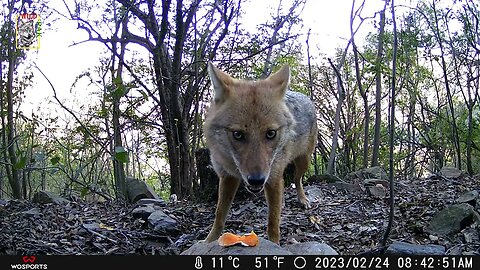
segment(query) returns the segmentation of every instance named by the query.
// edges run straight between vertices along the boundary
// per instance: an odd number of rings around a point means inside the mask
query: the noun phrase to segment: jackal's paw
[[[222,231],[223,230],[212,230],[203,241],[207,243],[209,243],[215,241],[219,238]]]
[[[306,198],[302,198],[304,199],[299,199],[299,202],[302,208],[305,209],[310,209],[311,207],[310,201]]]

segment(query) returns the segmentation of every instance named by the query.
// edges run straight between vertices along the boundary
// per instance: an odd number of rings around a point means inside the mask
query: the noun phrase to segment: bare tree
[[[395,117],[395,109],[396,87],[397,48],[398,46],[397,30],[395,12],[395,7],[394,0],[392,0],[391,5],[391,10],[393,25],[393,33],[394,37],[393,50],[392,64],[391,87],[390,102],[389,127],[389,207],[389,217],[388,224],[383,237],[381,244],[383,246],[385,246],[387,242],[393,223],[394,215],[394,209],[395,203],[394,194],[394,159]]]
[[[291,5],[289,9],[287,14],[282,14],[282,10],[283,4],[282,0],[278,3],[276,15],[274,19],[275,21],[272,27],[273,33],[269,40],[268,44],[277,44],[278,42],[280,31],[288,21],[293,21],[297,20],[305,5],[306,0],[294,0]],[[262,77],[265,78],[270,75],[272,64],[276,58],[273,54],[273,46],[269,46],[267,50],[266,55],[265,61],[263,66]],[[289,32],[289,28],[286,35],[289,36]]]
[[[353,25],[354,18],[360,15],[359,14],[363,8],[366,1],[364,0],[357,10],[354,12],[355,1],[352,1],[352,6],[350,18],[351,44],[352,43],[354,58],[357,87],[361,96],[363,100],[364,114],[364,130],[363,153],[363,168],[366,168],[368,165],[369,134],[370,116],[370,111],[368,101],[368,89],[364,89],[362,82],[362,77],[360,69],[358,48],[356,45],[354,36]]]
[[[376,57],[375,66],[375,79],[376,83],[375,104],[375,118],[374,133],[372,155],[372,159],[371,166],[379,166],[379,153],[380,139],[381,117],[381,111],[382,89],[382,62],[384,51],[384,44],[385,22],[385,13],[387,6],[387,0],[384,0],[385,3],[383,8],[380,12],[379,32],[378,37],[377,53]]]

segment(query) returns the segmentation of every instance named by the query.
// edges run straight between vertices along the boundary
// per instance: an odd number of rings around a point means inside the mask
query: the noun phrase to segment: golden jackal
[[[308,97],[300,93],[289,91],[290,71],[287,65],[264,80],[252,81],[235,79],[209,63],[208,71],[214,91],[214,99],[207,113],[204,128],[207,146],[210,150],[212,165],[220,180],[218,191],[218,198],[215,221],[205,241],[210,242],[216,240],[222,234],[225,224],[226,218],[237,190],[242,180],[250,192],[258,193],[264,189],[269,209],[267,231],[268,239],[278,244],[280,239],[280,218],[283,201],[284,185],[283,173],[287,165],[292,162],[295,166],[294,178],[298,199],[303,207],[308,208],[309,202],[304,193],[302,182],[302,176],[307,169],[316,143],[317,133],[316,116],[314,106]]]

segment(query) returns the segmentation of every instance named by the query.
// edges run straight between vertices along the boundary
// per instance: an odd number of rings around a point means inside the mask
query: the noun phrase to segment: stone
[[[386,197],[387,190],[386,189],[382,184],[377,184],[374,186],[370,186],[367,188],[369,195],[377,199],[382,199]]]
[[[160,199],[159,197],[153,189],[145,182],[135,178],[127,177],[126,180],[128,198],[130,202],[134,203],[141,199],[146,198],[156,199]]]
[[[153,205],[157,210],[157,207],[164,207],[167,205],[165,201],[163,199],[159,198],[142,198],[136,202],[136,205],[140,206],[141,205]]]
[[[387,180],[381,179],[377,179],[369,178],[364,180],[364,185],[367,186],[374,186],[378,184],[380,184],[386,188],[389,188],[389,181]]]
[[[337,176],[329,174],[322,174],[318,175],[313,175],[308,178],[306,182],[310,184],[326,182],[327,183],[332,183],[342,181],[342,179]]]
[[[440,175],[446,178],[453,179],[457,179],[462,178],[465,174],[464,172],[454,167],[453,167],[446,166],[442,168],[439,173]]]
[[[445,247],[440,245],[420,245],[403,242],[395,241],[387,248],[386,253],[388,255],[422,255],[426,256],[435,255],[445,255]]]
[[[471,190],[473,191],[468,191],[461,195],[456,201],[458,203],[467,203],[475,207],[476,206],[476,202],[479,197],[479,194],[477,190]]]
[[[161,232],[177,232],[178,230],[178,225],[177,221],[172,218],[162,211],[161,210],[157,210],[150,214],[148,218],[148,223],[150,227],[156,231]]]
[[[292,253],[284,248],[270,241],[263,238],[259,237],[259,243],[254,247],[238,245],[227,247],[220,246],[217,241],[213,241],[209,243],[202,241],[196,243],[186,250],[181,253],[181,255],[254,255],[258,256],[273,255],[292,255]]]
[[[208,243],[204,241],[200,241],[194,244],[189,248],[181,253],[181,255],[256,255],[254,256],[276,255],[339,255],[333,248],[326,244],[313,241],[308,242],[291,244],[283,247],[268,240],[261,237],[259,237],[259,243],[254,247],[238,245],[227,247],[220,246],[217,241],[215,241]]]
[[[371,167],[363,169],[347,174],[345,177],[346,180],[361,179],[361,180],[370,179],[382,179],[387,180],[388,176],[386,172],[382,167],[378,166],[373,166],[375,167]]]
[[[70,201],[52,192],[44,191],[38,191],[34,196],[32,201],[38,203],[45,204],[49,203],[60,204],[66,204]]]
[[[322,190],[320,188],[313,186],[309,186],[305,187],[305,192],[307,197],[310,202],[310,203],[314,203],[320,200],[323,196]]]
[[[426,229],[428,233],[441,236],[452,235],[459,232],[471,223],[473,222],[475,209],[470,204],[462,203],[449,206],[439,212],[435,215],[433,217]]]
[[[324,243],[321,243],[313,241],[308,241],[310,242],[303,242],[291,244],[286,246],[286,249],[295,255],[338,255],[338,252],[336,251],[330,246]]]
[[[132,216],[135,218],[140,218],[144,220],[148,220],[148,218],[152,213],[156,211],[156,209],[152,206],[154,205],[141,205],[143,206],[139,206],[132,210]]]

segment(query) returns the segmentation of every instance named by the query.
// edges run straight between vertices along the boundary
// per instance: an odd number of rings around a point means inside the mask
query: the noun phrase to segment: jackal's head
[[[214,99],[207,115],[204,129],[207,144],[210,150],[214,167],[217,173],[242,178],[248,190],[254,192],[260,192],[269,179],[281,177],[286,161],[285,146],[291,136],[292,131],[293,117],[285,104],[284,97],[289,85],[290,75],[289,67],[285,65],[281,69],[264,80],[252,81],[235,79],[226,73],[220,70],[210,63],[207,68],[214,90]]]

